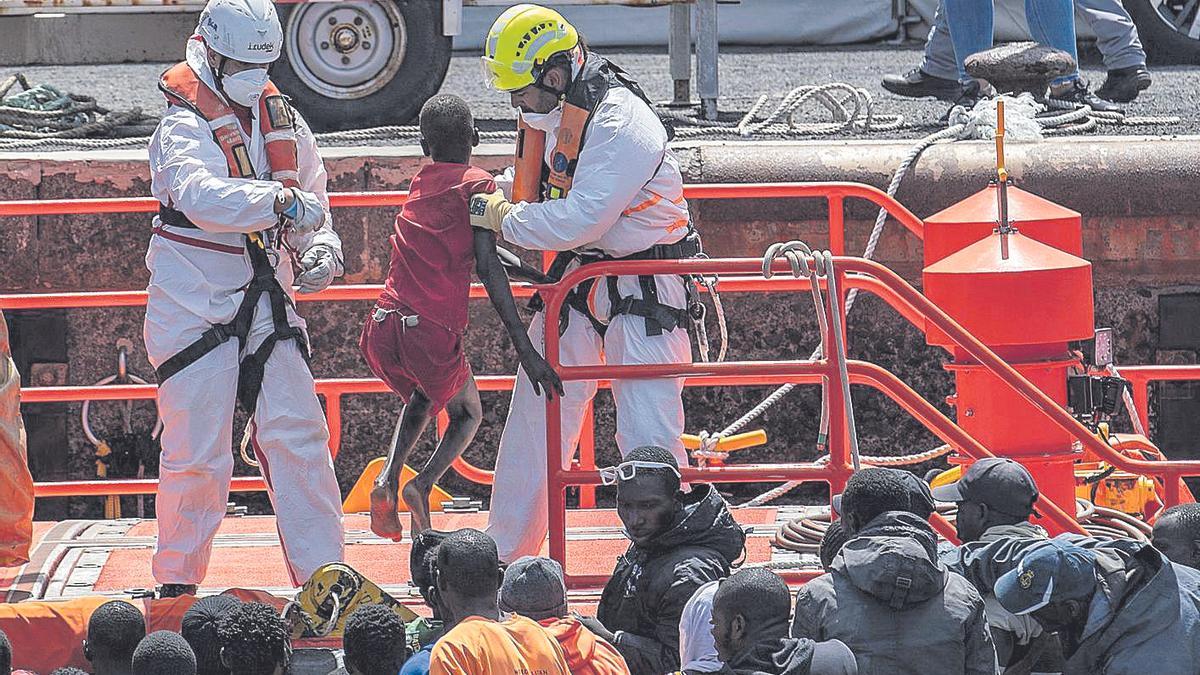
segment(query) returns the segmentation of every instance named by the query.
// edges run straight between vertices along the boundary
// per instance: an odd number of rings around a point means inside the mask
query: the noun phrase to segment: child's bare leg
[[[403,527],[397,514],[399,481],[401,472],[409,454],[430,420],[430,401],[418,391],[414,391],[408,404],[404,406],[397,424],[396,434],[385,465],[376,481],[371,493],[371,529],[376,535],[398,541],[403,537]]]
[[[449,422],[445,432],[426,465],[403,489],[403,498],[410,511],[414,531],[422,531],[431,527],[428,500],[433,487],[449,468],[455,459],[459,457],[473,439],[481,422],[482,413],[478,390],[472,377],[446,405]]]

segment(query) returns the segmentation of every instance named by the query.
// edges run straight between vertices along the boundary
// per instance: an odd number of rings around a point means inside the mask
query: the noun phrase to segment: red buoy
[[[986,188],[924,220],[924,265],[928,266],[965,247],[990,235],[1001,220],[998,205],[999,184],[994,182]],[[1066,208],[1009,184],[1006,197],[1008,205],[1007,214],[1008,222],[1023,235],[1077,256],[1082,256],[1082,230],[1080,213]]]
[[[1074,364],[1067,347],[1070,341],[1091,338],[1094,330],[1092,271],[1090,262],[1016,231],[1009,234],[994,232],[924,268],[924,294],[1058,403],[1066,405],[1068,369]],[[952,342],[948,336],[930,325],[926,328],[927,342],[948,349],[955,358],[947,368],[955,374],[957,394],[953,399],[959,426],[996,454],[1019,460],[1032,472],[1041,492],[1069,513],[1074,513],[1074,490],[1072,437]]]

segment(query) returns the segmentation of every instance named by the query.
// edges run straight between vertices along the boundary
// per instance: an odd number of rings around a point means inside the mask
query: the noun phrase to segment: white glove
[[[506,199],[512,202],[512,187],[515,176],[515,171],[513,167],[507,167],[503,173],[493,176],[494,181],[498,188],[503,192]]]
[[[330,246],[323,244],[316,244],[305,250],[300,262],[303,272],[297,277],[298,291],[305,294],[315,293],[327,288],[335,278],[342,276],[344,272],[344,266],[337,251]]]
[[[308,192],[293,188],[292,191],[295,198],[295,216],[291,218],[291,230],[297,235],[302,236],[310,234],[322,228],[326,220],[326,209],[314,193]]]

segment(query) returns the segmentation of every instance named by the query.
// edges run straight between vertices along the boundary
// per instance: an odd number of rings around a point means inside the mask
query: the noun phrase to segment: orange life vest
[[[13,648],[13,669],[24,669],[43,674],[64,666],[91,668],[83,652],[82,645],[92,613],[101,605],[117,598],[98,596],[86,596],[67,600],[0,603],[0,629],[8,636]],[[126,600],[142,611],[146,619],[148,633],[157,630],[180,631],[183,616],[198,598],[186,595],[177,598],[159,599]],[[263,591],[243,589],[231,589],[224,592],[246,602],[261,602],[281,611],[286,604],[286,600]]]
[[[261,389],[264,367],[277,341],[296,339],[306,360],[308,356],[307,341],[303,331],[289,323],[285,307],[292,301],[276,279],[275,265],[267,254],[269,246],[257,232],[242,237],[254,273],[232,322],[211,326],[199,339],[159,365],[156,372],[160,384],[234,336],[245,346],[258,300],[264,293],[269,297],[274,331],[257,350],[242,359],[238,385],[238,398],[246,412],[252,415]],[[175,65],[163,74],[159,86],[170,104],[188,108],[207,121],[215,139],[225,156],[231,178],[257,179],[240,130],[240,123],[234,109],[198,78],[187,62]],[[272,83],[268,82],[258,104],[258,123],[264,139],[271,179],[291,188],[300,188],[294,114],[287,101]],[[243,250],[208,241],[184,236],[156,226],[153,233],[183,244],[240,255]],[[160,206],[159,216],[162,223],[178,227],[197,227],[170,204]]]
[[[557,129],[555,147],[546,161],[546,134],[519,121],[512,190],[512,202],[535,202],[566,197],[572,187],[587,128],[597,107],[612,87],[626,88],[654,111],[654,106],[637,83],[624,70],[595,53],[587,52],[579,73],[567,89],[562,102],[562,117]],[[608,319],[621,313],[645,317],[647,336],[659,335],[664,331],[686,326],[691,319],[687,310],[675,308],[658,301],[657,283],[652,275],[640,275],[638,280],[644,297],[622,296],[618,290],[616,277],[605,277],[611,307]],[[608,322],[597,317],[594,292],[600,287],[591,278],[570,291],[559,318],[559,334],[563,334],[567,325],[569,307],[587,316],[598,334],[604,334]],[[669,226],[669,231],[689,225],[689,233],[675,244],[657,245],[622,259],[677,259],[693,257],[701,253],[699,236],[691,231],[689,220]],[[558,281],[571,263],[577,260],[582,264],[615,258],[594,254],[582,255],[574,251],[562,251],[556,254],[545,275],[553,281]],[[623,215],[629,215],[657,203],[663,198],[656,195],[646,202],[626,209]],[[669,142],[674,136],[674,126],[660,116]],[[528,305],[536,312],[543,307],[542,298],[536,294]]]
[[[625,71],[595,53],[587,52],[579,74],[569,87],[562,103],[562,118],[556,133],[556,143],[547,167],[545,160],[546,133],[519,122],[517,146],[514,161],[513,201],[537,202],[565,197],[571,188],[587,127],[597,106],[612,87],[625,87],[653,109],[653,106],[640,87]],[[670,140],[674,135],[674,128],[664,122]]]
[[[166,71],[161,78],[159,86],[170,104],[181,106],[193,111],[209,123],[214,138],[225,156],[231,177],[256,179],[247,147],[242,137],[237,116],[229,104],[200,79],[187,63],[179,63]],[[287,187],[300,187],[294,115],[291,106],[273,83],[268,82],[258,105],[258,121],[265,143],[271,178]]]

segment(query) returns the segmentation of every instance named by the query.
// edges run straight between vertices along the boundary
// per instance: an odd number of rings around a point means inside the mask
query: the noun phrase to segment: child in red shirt
[[[433,487],[474,437],[482,416],[479,395],[462,347],[472,269],[476,269],[517,350],[519,360],[536,390],[545,390],[547,397],[562,393],[562,382],[533,346],[518,315],[507,276],[497,255],[495,233],[470,226],[468,202],[472,194],[493,192],[497,189],[491,175],[468,164],[478,137],[468,105],[457,96],[439,95],[425,103],[419,117],[422,151],[434,161],[423,167],[411,181],[409,198],[395,222],[388,280],[361,333],[360,348],[371,370],[405,401],[396,440],[371,494],[371,528],[377,535],[399,541],[404,531],[397,515],[399,476],[407,456],[430,420],[444,408],[450,424],[425,467],[405,487],[402,495],[412,517],[414,532],[431,528],[428,499]]]

